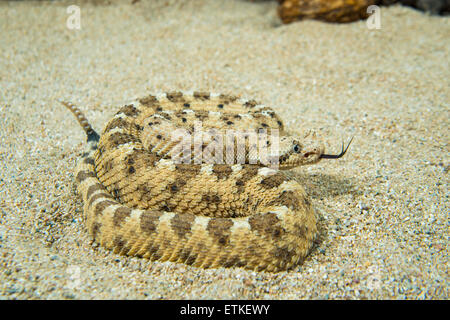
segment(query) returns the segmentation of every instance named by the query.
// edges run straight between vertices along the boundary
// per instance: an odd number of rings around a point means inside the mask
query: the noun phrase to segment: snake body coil
[[[175,128],[184,128],[191,134],[195,121],[201,121],[204,129],[214,128],[222,132],[228,129],[241,130],[268,128],[280,131],[280,169],[319,161],[324,150],[314,137],[299,139],[285,135],[282,122],[272,109],[259,105],[253,100],[242,100],[232,96],[196,92],[192,93],[171,92],[139,99],[121,108],[98,136],[78,109],[71,104],[63,102],[75,115],[88,135],[88,148],[76,167],[76,182],[84,203],[84,212],[88,230],[96,242],[121,254],[137,256],[155,260],[178,262],[202,268],[227,267],[241,267],[253,270],[279,271],[289,269],[302,261],[310,249],[317,232],[316,219],[308,197],[300,184],[284,174],[283,170],[274,170],[259,164],[222,163],[178,164],[166,155],[167,134]]]

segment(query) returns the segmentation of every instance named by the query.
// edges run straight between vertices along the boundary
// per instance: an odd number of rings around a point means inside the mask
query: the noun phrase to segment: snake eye
[[[299,153],[300,151],[300,146],[297,144],[296,143],[293,147],[294,152]]]

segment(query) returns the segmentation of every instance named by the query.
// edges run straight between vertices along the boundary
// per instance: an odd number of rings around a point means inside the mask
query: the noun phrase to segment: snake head
[[[342,157],[346,153],[353,138],[350,141],[344,150],[344,143],[342,146],[342,150],[340,154],[325,154],[325,148],[322,142],[317,139],[315,134],[310,135],[308,133],[304,138],[294,137],[281,137],[279,147],[279,168],[283,170],[305,165],[314,164],[324,159],[337,159]]]
[[[324,146],[321,142],[314,138],[304,139],[306,138],[292,137],[281,137],[279,147],[279,168],[283,170],[289,169],[300,166],[305,165],[317,163],[321,160],[321,156],[324,152]]]

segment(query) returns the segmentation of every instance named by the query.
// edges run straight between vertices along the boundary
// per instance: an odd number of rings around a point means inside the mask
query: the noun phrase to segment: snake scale
[[[340,158],[349,146],[338,155],[324,155],[324,147],[314,135],[295,137],[286,134],[281,120],[273,110],[252,100],[246,100],[230,95],[199,92],[169,92],[137,99],[122,107],[106,125],[101,135],[96,133],[80,110],[71,103],[59,101],[72,111],[87,135],[86,151],[78,162],[75,173],[78,192],[83,200],[86,225],[95,242],[119,254],[142,257],[152,260],[179,262],[201,268],[240,267],[251,270],[276,272],[289,269],[302,262],[310,250],[317,233],[316,218],[309,199],[301,185],[282,170],[317,162],[324,158]],[[250,162],[248,147],[244,151],[245,163],[238,162],[236,157],[225,163],[211,163],[206,159],[199,163],[178,163],[171,158],[168,136],[177,128],[184,128],[192,134],[195,121],[200,121],[204,129],[215,129],[222,133],[229,129],[244,130],[277,129],[280,135],[277,157],[279,168],[274,170],[256,158],[256,162]]]

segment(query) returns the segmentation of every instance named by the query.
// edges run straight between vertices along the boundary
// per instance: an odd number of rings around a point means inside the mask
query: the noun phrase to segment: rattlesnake
[[[301,185],[281,171],[264,166],[258,158],[256,164],[249,164],[248,150],[244,156],[246,163],[237,163],[236,158],[230,163],[177,163],[167,155],[167,145],[158,143],[167,140],[169,132],[180,126],[192,133],[194,121],[201,121],[204,128],[215,128],[222,132],[227,129],[278,129],[281,136],[278,155],[280,169],[315,163],[324,158],[340,158],[347,150],[349,146],[338,155],[325,155],[323,146],[314,135],[298,138],[286,135],[282,122],[274,111],[252,100],[243,100],[231,95],[196,92],[191,93],[171,92],[138,99],[122,107],[107,124],[100,137],[93,129],[79,109],[70,103],[60,101],[74,113],[87,135],[87,149],[78,163],[75,174],[79,193],[84,201],[84,213],[88,231],[96,242],[117,253],[148,258],[152,260],[179,262],[202,268],[239,267],[259,271],[277,271],[286,270],[300,263],[310,250],[317,233],[316,218],[309,199]]]

